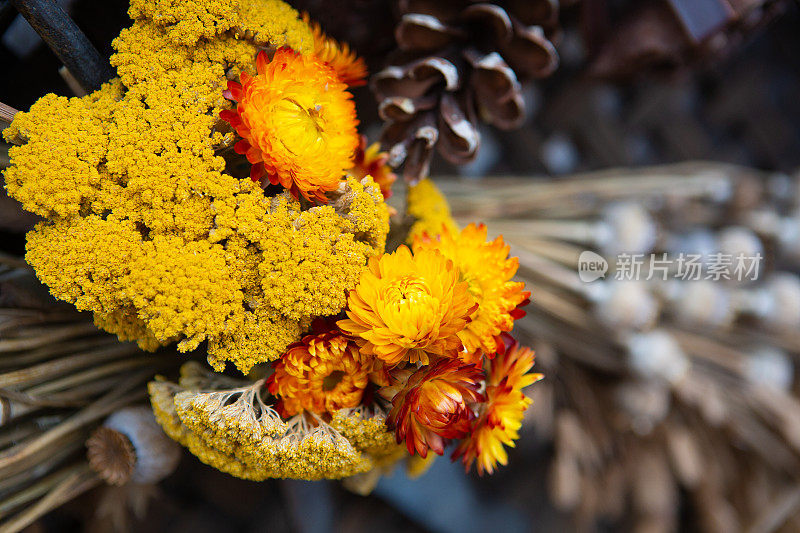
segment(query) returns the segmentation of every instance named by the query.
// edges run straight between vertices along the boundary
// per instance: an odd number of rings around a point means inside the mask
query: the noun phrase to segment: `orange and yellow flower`
[[[460,457],[467,470],[477,461],[477,470],[481,476],[486,472],[492,474],[497,464],[507,465],[508,456],[503,445],[513,447],[518,438],[524,412],[532,401],[522,393],[522,389],[541,379],[543,375],[528,373],[534,364],[534,354],[529,348],[521,347],[515,342],[510,347],[492,360],[488,369],[485,395],[487,401],[481,408],[481,414],[471,431],[470,436],[459,444],[454,454],[454,458]]]
[[[284,416],[289,416],[305,411],[321,414],[326,412],[331,414],[340,409],[355,407],[360,404],[372,370],[372,358],[361,354],[356,344],[336,330],[307,336],[288,348],[287,352],[273,364],[274,372],[268,379],[267,384],[270,393],[279,398],[278,410]]]
[[[475,365],[465,365],[458,360],[442,359],[432,366],[421,368],[413,372],[409,370],[398,370],[393,373],[398,380],[394,386],[382,388],[379,392],[384,398],[391,398],[392,406],[387,422],[395,431],[398,444],[405,441],[409,454],[417,453],[425,458],[429,449],[442,456],[447,439],[463,438],[467,435],[475,415],[470,405],[484,400],[478,391],[483,375]]]
[[[436,250],[427,249],[413,255],[407,247],[401,246],[393,253],[371,258],[356,288],[349,293],[347,314],[349,318],[338,322],[339,328],[356,337],[363,353],[375,356],[391,367],[403,362],[428,364],[434,357],[456,357],[463,348],[458,333],[467,325],[470,316],[475,310],[475,305],[467,290],[467,283],[461,281],[453,262]]]
[[[528,303],[530,292],[524,291],[524,283],[511,281],[518,269],[519,262],[517,257],[508,258],[510,247],[503,242],[502,236],[487,243],[487,228],[483,225],[470,224],[459,233],[452,233],[445,228],[438,237],[425,236],[416,238],[413,246],[415,253],[427,249],[437,249],[454,262],[462,279],[468,283],[470,293],[478,304],[478,309],[472,320],[459,335],[466,349],[465,362],[478,363],[483,353],[490,356],[505,349],[501,334],[512,330],[515,320],[526,314],[519,308]]]
[[[231,99],[238,102],[235,109],[222,111],[220,117],[231,124],[242,138],[234,147],[237,153],[244,154],[252,165],[251,178],[258,182],[266,176],[272,184],[281,184],[295,195],[301,194],[311,201],[326,202],[325,193],[336,189],[347,169],[352,168],[352,158],[359,142],[355,107],[351,96],[332,68],[314,56],[300,54],[286,48],[280,48],[270,62],[265,51],[259,53],[256,60],[257,76],[251,76],[244,72],[240,76],[241,83],[228,82]]]
[[[367,148],[367,138],[362,135],[360,139],[360,143],[353,160],[353,166],[348,172],[359,180],[368,175],[372,177],[375,182],[380,188],[385,200],[391,196],[391,188],[397,177],[390,166],[387,163],[389,156],[388,152],[381,152],[379,143],[374,143]]]
[[[346,43],[340,43],[325,34],[318,23],[310,20],[308,14],[304,13],[302,18],[311,28],[313,39],[313,54],[327,64],[335,71],[341,81],[350,86],[361,86],[366,84],[367,68],[363,59],[358,57]]]

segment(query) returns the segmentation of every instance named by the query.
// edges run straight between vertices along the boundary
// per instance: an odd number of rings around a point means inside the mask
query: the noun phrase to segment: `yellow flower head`
[[[366,84],[367,69],[363,59],[358,57],[349,47],[346,43],[340,43],[325,34],[318,23],[311,21],[307,13],[303,13],[303,19],[310,27],[313,38],[313,54],[332,68],[342,82],[350,86],[361,86]]]
[[[257,76],[251,76],[243,71],[240,76],[241,83],[229,82],[228,86],[232,99],[238,102],[236,110],[226,110],[220,113],[220,117],[230,123],[243,138],[234,146],[237,153],[244,154],[252,165],[251,177],[255,182],[266,176],[272,184],[281,184],[297,197],[299,193],[310,200],[327,203],[324,193],[336,189],[346,170],[352,166],[352,156],[359,142],[355,107],[350,95],[332,68],[314,56],[302,55],[286,48],[280,48],[270,62],[265,51],[259,53],[256,60]]]
[[[516,319],[524,316],[524,312],[519,308],[527,303],[530,293],[524,290],[524,283],[511,281],[517,271],[519,262],[517,257],[508,258],[510,247],[503,242],[502,236],[490,242],[486,242],[487,232],[485,225],[471,224],[459,233],[444,228],[438,238],[431,238],[426,235],[415,238],[414,247],[415,253],[427,249],[436,249],[453,261],[459,272],[460,278],[468,283],[470,294],[478,304],[478,309],[472,320],[459,335],[467,351],[466,362],[478,362],[483,353],[490,356],[504,349],[501,333],[511,331]]]
[[[296,415],[304,410],[319,414],[327,412],[332,414],[341,409],[356,407],[361,403],[364,391],[368,384],[372,358],[361,354],[356,344],[336,330],[306,336],[299,342],[291,346],[283,356],[273,364],[275,372],[268,378],[268,386],[270,393],[280,398],[279,411],[284,416]]]
[[[406,202],[407,206],[407,213],[414,221],[408,233],[406,244],[413,244],[416,239],[427,236],[437,236],[443,231],[448,231],[454,234],[458,232],[458,227],[452,217],[451,210],[446,198],[429,177],[409,186]]]
[[[457,334],[464,328],[475,309],[474,301],[467,292],[467,284],[459,280],[458,273],[452,262],[436,250],[425,249],[414,255],[407,247],[401,246],[396,252],[371,259],[358,284],[348,295],[348,319],[337,322],[341,329],[357,338],[363,352],[375,356],[390,366],[404,362],[429,364],[430,356],[456,357],[463,347]]]
[[[497,464],[506,465],[508,457],[503,445],[513,447],[515,440],[519,438],[518,430],[521,426],[523,414],[532,401],[520,391],[525,387],[541,379],[543,375],[527,373],[534,365],[534,354],[530,349],[513,342],[509,348],[492,360],[487,371],[486,402],[482,407],[481,415],[473,428],[469,438],[461,442],[454,454],[454,458],[461,456],[467,471],[477,459],[477,470],[481,476],[486,472],[492,474]]]

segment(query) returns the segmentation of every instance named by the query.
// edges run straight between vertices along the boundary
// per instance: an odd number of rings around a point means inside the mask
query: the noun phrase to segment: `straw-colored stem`
[[[587,311],[579,306],[572,303],[568,300],[543,285],[527,282],[527,286],[535,296],[535,300],[530,303],[546,313],[559,319],[580,330],[590,329],[596,322]]]
[[[600,204],[604,200],[617,200],[664,195],[668,193],[671,197],[700,198],[716,194],[731,187],[733,179],[718,170],[708,170],[688,175],[665,173],[662,168],[636,170],[621,176],[603,173],[585,178],[562,180],[546,183],[532,183],[526,180],[520,185],[500,186],[488,191],[483,184],[471,184],[460,181],[438,180],[437,184],[454,206],[453,212],[456,217],[468,213],[473,220],[494,217],[502,218],[517,214],[532,212],[541,207],[545,208],[552,204],[582,198],[594,204]]]
[[[87,335],[97,331],[97,327],[91,323],[85,322],[56,328],[30,328],[20,331],[19,337],[11,339],[4,339],[0,340],[0,353],[5,352],[24,350],[59,342],[63,340],[83,335]]]
[[[117,344],[80,354],[67,356],[30,367],[0,374],[0,388],[15,386],[19,387],[41,382],[53,376],[63,375],[68,372],[104,361],[121,358],[139,351],[134,345],[126,344]]]
[[[61,466],[67,458],[74,455],[78,452],[85,451],[86,432],[78,432],[73,439],[67,441],[63,441],[56,451],[46,455],[32,468],[6,478],[0,481],[0,494],[4,497],[19,491],[22,488],[30,485],[33,481],[51,473],[55,467]],[[77,456],[81,457],[85,454],[81,453]]]
[[[43,424],[41,420],[36,420],[26,421],[12,426],[0,427],[0,450],[4,450],[25,440],[62,421],[64,417],[57,415],[49,416],[50,424]]]
[[[13,119],[14,115],[19,112],[19,111],[12,107],[4,103],[0,102],[0,122],[10,124]]]
[[[25,367],[44,360],[51,359],[55,356],[61,357],[102,347],[116,346],[120,342],[114,337],[104,334],[67,341],[48,346],[44,346],[28,351],[21,353],[5,354],[0,357],[0,369],[5,367],[18,368]]]
[[[586,296],[586,284],[581,282],[576,270],[571,270],[552,260],[546,257],[527,250],[517,249],[515,252],[520,261],[519,274],[519,278],[525,278],[526,283],[530,279],[540,279],[570,291],[584,297]]]
[[[771,533],[781,528],[792,516],[796,516],[800,508],[800,485],[796,485],[778,496],[753,522],[746,530],[749,533]]]
[[[580,220],[531,220],[521,221],[506,221],[500,220],[492,221],[491,225],[492,231],[503,235],[506,240],[515,242],[520,238],[554,239],[591,244],[597,242],[601,229],[597,222]]]
[[[80,470],[73,473],[63,480],[35,504],[18,514],[10,520],[0,525],[0,533],[17,533],[45,514],[101,483],[101,479],[90,469],[88,465],[84,465]]]
[[[87,425],[109,414],[115,410],[133,402],[146,397],[146,391],[142,388],[132,393],[128,393],[131,389],[136,388],[151,374],[147,371],[136,373],[123,381],[120,385],[88,406],[67,419],[62,423],[45,432],[28,442],[22,443],[0,453],[0,478],[12,474],[25,464],[32,456],[46,449],[60,438]]]
[[[156,364],[160,362],[156,355],[143,355],[134,358],[113,362],[81,372],[58,379],[50,381],[26,390],[25,394],[35,397],[40,397],[50,395],[58,391],[63,391],[69,389],[69,393],[80,393],[79,385],[88,383],[92,383],[100,379],[119,372],[143,366],[149,364]]]
[[[3,334],[8,331],[14,332],[34,326],[40,326],[46,324],[59,324],[63,325],[80,323],[88,323],[75,313],[47,314],[40,312],[35,312],[27,316],[23,315],[13,318],[4,318],[0,316],[0,335],[6,336]],[[11,338],[17,338],[14,334]]]
[[[20,269],[28,274],[34,269],[22,259],[5,253],[0,253],[0,264],[11,268]]]
[[[735,349],[717,342],[702,335],[675,328],[666,328],[666,330],[691,358],[702,360],[713,364],[739,376],[744,376],[746,369],[746,355]]]
[[[544,239],[530,238],[513,239],[511,255],[517,255],[516,251],[520,248],[557,262],[569,268],[577,269],[580,255],[586,248],[564,242]]]
[[[53,407],[60,408],[85,406],[96,396],[107,391],[120,382],[121,372],[148,365],[152,365],[154,361],[152,355],[117,362],[66,377],[60,380],[44,383],[37,387],[22,392],[0,388],[0,398],[4,397],[11,401],[11,413],[9,417],[1,422],[0,427],[20,417],[44,408]]]
[[[36,499],[46,494],[65,479],[77,472],[81,471],[85,468],[85,464],[76,464],[62,469],[49,475],[30,486],[15,493],[10,497],[0,501],[0,519],[5,518],[11,511]]]
[[[37,450],[30,455],[23,458],[4,471],[3,475],[0,479],[9,479],[19,476],[30,475],[28,476],[35,477],[41,465],[63,450],[70,450],[74,453],[84,448],[86,439],[90,436],[90,432],[88,428],[79,428],[63,435],[54,440],[47,447]],[[17,446],[22,447],[27,443],[22,443]],[[30,442],[37,438],[35,437]]]
[[[621,348],[616,351],[612,349],[608,339],[601,336],[593,340],[594,330],[574,330],[570,325],[560,322],[558,318],[541,309],[529,309],[527,318],[516,323],[514,331],[530,339],[544,339],[557,347],[571,358],[595,368],[614,373],[620,373],[625,371],[625,363],[621,356]]]

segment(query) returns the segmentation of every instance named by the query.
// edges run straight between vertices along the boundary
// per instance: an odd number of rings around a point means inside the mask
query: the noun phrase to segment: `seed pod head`
[[[180,447],[165,435],[157,423],[151,411],[145,407],[129,407],[120,410],[111,415],[101,427],[97,429],[87,441],[87,457],[92,468],[108,483],[114,485],[123,485],[128,482],[143,484],[155,483],[169,475],[175,470],[180,458]]]

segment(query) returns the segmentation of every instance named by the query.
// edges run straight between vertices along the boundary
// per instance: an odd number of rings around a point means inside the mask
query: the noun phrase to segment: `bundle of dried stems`
[[[106,417],[128,406],[146,401],[146,383],[157,372],[168,370],[164,363],[175,364],[179,358],[142,353],[133,344],[121,343],[113,336],[100,331],[93,324],[90,317],[56,303],[36,280],[32,271],[19,259],[3,256],[0,260],[0,531],[19,531],[46,513],[92,488],[104,484],[102,466],[91,468],[86,453],[86,440]]]
[[[562,180],[535,182],[528,179],[493,180],[489,183],[437,181],[461,221],[484,219],[491,233],[502,234],[520,260],[520,274],[533,293],[527,316],[514,330],[537,349],[537,367],[548,377],[534,388],[529,426],[554,444],[548,489],[556,506],[570,511],[581,526],[590,527],[601,520],[630,525],[637,531],[674,531],[686,517],[705,531],[771,531],[800,529],[800,402],[795,364],[800,353],[800,258],[797,235],[800,228],[800,179],[782,175],[771,176],[743,168],[712,164],[687,164],[669,167],[604,172]],[[681,252],[703,254],[704,260],[716,253],[762,255],[757,280],[683,280],[672,264],[664,282],[661,271],[650,277],[649,256],[674,260]],[[610,268],[604,279],[584,283],[578,275],[578,257],[587,249],[609,260]],[[613,257],[623,253],[645,255],[639,281],[615,279],[626,270]]]

